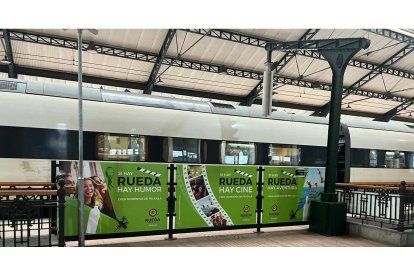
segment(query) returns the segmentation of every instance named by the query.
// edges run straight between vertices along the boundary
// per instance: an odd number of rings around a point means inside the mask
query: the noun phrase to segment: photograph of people
[[[215,203],[214,205],[210,197],[211,196],[208,196],[198,201],[198,205],[202,208],[201,209],[206,216],[209,217],[214,214],[220,211]]]
[[[227,225],[227,220],[222,216],[220,212],[217,213],[213,216],[210,218],[210,220],[214,227],[225,226]]]
[[[189,165],[187,166],[188,174],[189,179],[191,179],[199,176],[202,175],[202,166],[198,165]]]
[[[112,203],[107,189],[105,183],[101,178],[97,176],[92,176],[94,177],[84,179],[84,204],[92,208],[94,208],[96,204],[100,211],[105,214],[113,218],[116,218]],[[77,186],[76,186],[72,176],[69,174],[63,174],[56,177],[56,184],[63,179],[64,183],[63,189],[64,189],[66,196],[73,197],[77,196]]]
[[[200,176],[196,178],[191,180],[190,183],[191,189],[196,200],[199,200],[203,198],[208,195],[208,194],[203,178],[203,176]]]
[[[105,183],[99,176],[91,176],[90,179],[92,180],[95,187],[98,193],[97,194],[101,199],[102,197],[102,205],[101,212],[111,217],[116,218],[109,192]]]
[[[64,184],[63,188],[66,196],[72,196],[76,194],[76,186],[74,181],[72,175],[68,174],[61,174],[63,175],[58,175],[56,178],[56,185],[58,190],[60,188],[58,183],[62,180]]]

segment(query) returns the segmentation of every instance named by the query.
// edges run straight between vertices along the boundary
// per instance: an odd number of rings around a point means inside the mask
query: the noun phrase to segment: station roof
[[[99,29],[96,35],[87,30],[83,30],[83,80],[85,86],[137,93],[144,93],[160,96],[234,104],[261,105],[262,82],[266,58],[266,42],[276,42],[364,37],[370,40],[370,45],[367,49],[359,51],[349,63],[344,78],[344,97],[342,103],[342,114],[383,121],[396,120],[414,125],[414,33],[410,29],[212,29]],[[64,82],[76,85],[78,65],[77,44],[77,31],[73,29],[1,29],[0,59],[12,62],[0,64],[0,76],[48,82]],[[317,52],[303,50],[296,52],[274,52],[271,59],[277,66],[274,74],[273,103],[274,109],[302,115],[327,116],[332,80],[332,75],[328,62]],[[88,47],[95,52],[87,52]]]

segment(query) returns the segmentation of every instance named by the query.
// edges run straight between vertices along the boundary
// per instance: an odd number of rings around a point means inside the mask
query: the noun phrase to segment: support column
[[[256,211],[257,215],[256,219],[256,233],[263,233],[261,230],[261,225],[263,210],[263,197],[264,175],[264,170],[263,166],[259,166],[258,170],[257,168],[258,174],[257,190],[256,203]]]
[[[263,116],[269,116],[272,112],[272,100],[273,92],[272,94],[273,87],[273,83],[272,64],[271,59],[272,55],[272,51],[268,49],[267,51],[267,55],[266,68],[264,72],[263,79],[263,84],[262,105],[262,110]]]
[[[325,182],[324,191],[321,195],[321,201],[311,201],[310,212],[310,223],[309,230],[324,235],[340,235],[346,233],[346,203],[342,203],[338,202],[338,197],[335,191],[337,176],[337,167],[338,149],[340,125],[341,107],[343,88],[343,81],[346,68],[349,61],[360,49],[351,49],[347,50],[341,49],[321,49],[320,52],[326,59],[330,65],[333,74],[332,83],[331,99],[329,121],[327,152]]]
[[[173,238],[174,229],[173,226],[173,222],[176,216],[175,209],[176,195],[175,197],[176,185],[176,172],[177,168],[174,164],[170,164],[167,169],[169,171],[168,192],[168,196],[167,200],[168,204],[168,215],[167,213],[168,221],[168,238],[165,240],[174,240],[177,238]]]

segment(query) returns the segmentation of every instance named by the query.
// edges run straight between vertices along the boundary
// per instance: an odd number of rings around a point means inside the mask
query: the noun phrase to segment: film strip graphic
[[[241,171],[237,169],[236,169],[233,171],[243,176],[251,178],[252,176],[252,175],[245,172]]]
[[[142,172],[156,177],[160,177],[161,175],[160,173],[154,172],[150,170],[143,168],[137,167],[137,170],[140,172]]]
[[[282,174],[286,175],[290,177],[296,178],[297,176],[289,172],[282,170]]]
[[[183,164],[183,172],[185,185],[186,189],[191,201],[197,212],[201,217],[205,221],[209,227],[214,227],[213,223],[211,222],[210,218],[214,216],[214,214],[209,217],[204,213],[200,205],[194,196],[193,192],[191,188],[190,181],[191,180],[188,175],[188,166]],[[214,195],[209,184],[205,166],[203,164],[202,169],[202,174],[204,182],[205,187],[208,192],[208,197],[210,197],[210,201],[211,205],[216,207],[220,211],[215,214],[220,213],[222,217],[227,220],[227,225],[234,225],[230,218],[224,210],[220,205]]]
[[[204,165],[202,165],[202,173],[205,185],[208,192],[213,205],[215,205],[219,210],[220,215],[227,220],[227,225],[229,226],[234,225],[231,219],[228,215],[227,213],[221,206],[214,195],[209,182],[206,170],[206,166]]]

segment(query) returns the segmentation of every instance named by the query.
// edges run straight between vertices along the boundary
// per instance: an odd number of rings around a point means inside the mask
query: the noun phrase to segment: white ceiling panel
[[[251,91],[258,82],[258,80],[237,77],[195,70],[174,67],[172,66],[167,69],[167,66],[163,65],[160,70],[161,78],[166,86],[180,87],[188,89],[201,90],[215,92],[219,92],[239,96],[245,96]]]
[[[175,58],[180,55],[183,60],[196,60],[202,63],[208,63],[218,65],[223,65],[234,68],[243,68],[247,70],[258,72],[263,72],[266,59],[266,52],[264,48],[252,46],[200,35],[192,33],[187,33],[183,31],[177,31],[176,35],[173,40],[167,53],[167,56]],[[275,53],[272,60],[276,60],[281,57],[284,53]]]
[[[405,97],[409,98],[414,96],[414,80],[410,79],[406,79],[400,78],[399,79],[393,86],[392,85],[390,90],[392,93],[392,95],[397,96]],[[387,83],[387,87],[388,89],[388,85]]]
[[[87,31],[83,31],[83,41],[87,42],[92,41],[101,44],[119,47],[129,49],[138,49],[141,51],[152,53],[158,53],[160,49],[168,31],[167,29],[98,29],[99,33],[95,35]],[[56,36],[64,38],[69,38],[72,40],[77,40],[77,30],[73,29],[69,29],[65,31],[61,29],[34,29],[29,31],[41,34]]]
[[[28,43],[20,41],[16,41],[12,40],[11,44],[13,50],[14,60],[17,65],[38,68],[46,68],[51,70],[55,70],[67,72],[77,72],[76,55],[76,51],[69,49],[51,46],[43,45],[32,43]]]
[[[401,77],[396,76],[387,74],[378,74],[377,76],[362,86],[362,89],[371,91],[375,91],[384,93],[384,92],[392,90],[394,86],[399,84],[398,83],[401,81]]]
[[[400,69],[401,70],[410,71],[412,72],[414,68],[414,51],[402,58],[397,62],[392,65],[392,68]]]

